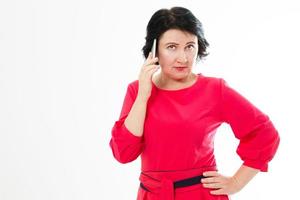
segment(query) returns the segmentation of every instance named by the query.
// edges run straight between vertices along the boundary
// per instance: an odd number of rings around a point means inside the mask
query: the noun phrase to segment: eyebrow
[[[164,45],[166,46],[171,44],[176,45],[180,45],[178,43],[174,42],[169,42]],[[187,42],[186,45],[189,44],[195,44],[195,42],[191,41],[189,42]]]

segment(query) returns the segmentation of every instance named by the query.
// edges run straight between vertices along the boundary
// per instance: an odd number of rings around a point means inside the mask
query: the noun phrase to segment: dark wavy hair
[[[163,33],[170,29],[176,29],[190,33],[197,36],[198,40],[198,52],[197,59],[201,59],[210,53],[206,52],[209,45],[208,41],[204,37],[204,31],[201,22],[195,17],[191,11],[185,8],[181,7],[174,7],[170,9],[161,9],[155,12],[148,23],[147,28],[147,33],[145,39],[146,41],[144,46],[142,49],[144,57],[146,58],[151,50],[154,39],[157,38],[157,43]]]

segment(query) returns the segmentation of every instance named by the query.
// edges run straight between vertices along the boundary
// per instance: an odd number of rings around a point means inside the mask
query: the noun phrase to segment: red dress
[[[149,191],[140,187],[138,193],[138,200],[146,199],[151,200],[167,200],[171,199],[184,200],[200,199],[205,200],[224,200],[229,198],[225,195],[213,195],[209,194],[210,189],[205,188],[200,184],[174,189],[172,183],[176,181],[200,175],[205,171],[217,170],[213,148],[214,136],[219,126],[224,122],[229,124],[235,136],[240,142],[237,149],[237,153],[243,161],[244,165],[264,171],[268,170],[268,163],[273,157],[278,147],[280,139],[277,131],[267,115],[261,111],[236,91],[227,85],[223,79],[205,76],[197,73],[197,80],[192,86],[177,90],[166,90],[156,87],[153,82],[152,93],[148,101],[143,136],[139,137],[132,134],[125,126],[124,122],[135,100],[138,90],[138,80],[131,82],[128,86],[121,113],[118,121],[116,121],[112,129],[112,136],[110,144],[114,157],[121,163],[131,162],[141,155],[141,174],[139,179]]]

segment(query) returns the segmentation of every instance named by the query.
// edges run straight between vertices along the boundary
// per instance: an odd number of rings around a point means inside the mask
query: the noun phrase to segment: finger
[[[216,171],[207,171],[202,174],[205,176],[209,176],[207,177],[212,176],[219,176],[219,173]]]
[[[146,60],[147,61],[148,61],[152,59],[156,57],[153,57],[153,53],[151,52],[150,51]]]
[[[221,188],[219,184],[217,183],[212,183],[208,184],[203,184],[203,187],[213,189],[220,189]]]
[[[212,190],[209,192],[213,195],[227,195],[227,193],[224,189],[220,188],[222,189]]]
[[[156,58],[150,58],[145,61],[144,66],[148,66],[149,65],[154,64],[158,61],[158,57],[154,57]]]
[[[158,65],[147,65],[146,67],[145,65],[143,69],[145,72],[150,71],[153,69],[161,67]]]
[[[152,74],[158,70],[160,68],[157,68],[159,67],[155,68],[152,72]]]
[[[157,66],[155,66],[150,69],[148,69],[143,72],[145,76],[149,77],[150,76],[159,69]]]
[[[156,67],[151,70],[149,72],[151,75],[159,69],[159,67]]]
[[[144,64],[144,65],[148,63],[149,63],[152,58],[152,53],[151,51],[148,55],[148,56],[145,61]]]
[[[219,181],[214,177],[209,177],[211,178],[205,178],[201,179],[201,182],[204,183],[215,183]]]

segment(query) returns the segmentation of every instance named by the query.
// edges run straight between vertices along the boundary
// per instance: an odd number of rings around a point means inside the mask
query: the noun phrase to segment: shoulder
[[[221,77],[209,76],[201,74],[199,74],[201,82],[206,86],[210,88],[214,88],[216,89],[221,87],[225,82],[226,81],[222,78]]]
[[[135,93],[136,95],[138,91],[138,87],[139,81],[138,80],[136,80],[129,82],[127,85],[127,91],[134,95]]]
[[[137,80],[133,80],[135,81],[132,81],[128,83],[128,87],[133,88],[138,88],[139,81]]]

